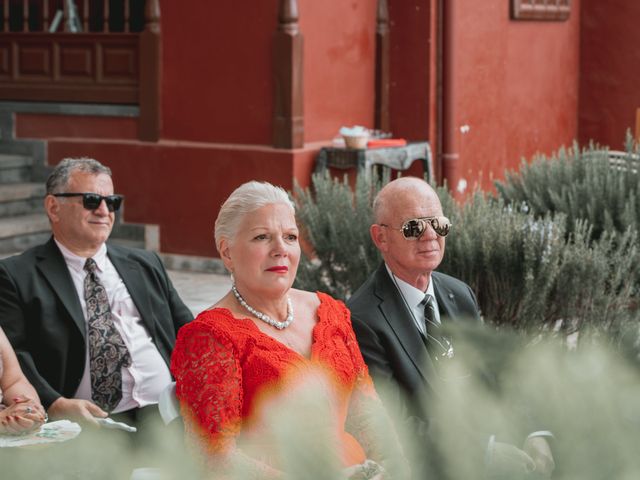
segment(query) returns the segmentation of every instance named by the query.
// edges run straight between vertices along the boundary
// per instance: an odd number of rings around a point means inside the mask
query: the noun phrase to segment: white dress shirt
[[[424,316],[424,306],[423,302],[426,294],[430,294],[433,298],[433,302],[435,313],[435,322],[439,324],[441,323],[437,301],[434,290],[433,284],[430,277],[427,289],[424,292],[406,282],[394,275],[389,266],[385,264],[387,271],[398,290],[406,306],[410,311],[412,315],[414,323],[424,337],[426,334],[426,330]]]
[[[172,381],[168,367],[153,342],[143,323],[140,315],[122,279],[108,257],[106,245],[103,244],[99,251],[92,257],[97,265],[96,273],[107,294],[114,323],[130,353],[132,361],[131,366],[122,368],[122,399],[112,413],[120,412],[157,403],[161,391]],[[84,282],[87,272],[83,269],[87,259],[76,255],[56,241],[56,243],[63,255],[80,301],[85,320],[88,325],[87,309],[84,294]],[[91,400],[91,389],[89,359],[89,347],[87,342],[84,373],[74,398]]]

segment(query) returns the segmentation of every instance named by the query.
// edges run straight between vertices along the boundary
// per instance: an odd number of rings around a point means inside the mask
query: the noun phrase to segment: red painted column
[[[455,6],[456,0],[445,0],[443,7],[443,79],[442,100],[443,104],[442,121],[442,177],[454,191],[458,180],[458,171],[460,158],[457,127],[457,114],[456,110],[457,96],[455,59],[457,33],[455,29]]]
[[[279,5],[278,20],[278,27],[274,37],[274,84],[273,147],[278,148],[302,148],[304,144],[303,96],[304,92],[303,77],[303,38],[298,25],[298,9],[296,0],[281,0]]]

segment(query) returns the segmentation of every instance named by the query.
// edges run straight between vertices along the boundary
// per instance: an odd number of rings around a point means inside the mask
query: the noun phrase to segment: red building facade
[[[169,253],[215,257],[212,232],[218,208],[226,196],[241,183],[253,179],[270,181],[291,190],[294,180],[308,186],[318,149],[329,144],[342,125],[380,126],[407,140],[429,140],[433,151],[436,177],[463,195],[476,185],[483,188],[537,152],[550,153],[574,140],[620,141],[631,120],[620,104],[631,98],[632,75],[604,100],[600,96],[607,46],[595,38],[616,28],[624,15],[601,22],[598,1],[571,0],[564,20],[515,20],[513,16],[515,0],[323,0],[269,0],[247,4],[231,2],[147,0],[147,25],[146,40],[157,38],[158,62],[154,62],[141,42],[135,57],[116,49],[106,65],[137,77],[138,97],[123,114],[89,108],[76,112],[37,100],[42,109],[24,107],[29,99],[2,89],[2,81],[25,82],[7,67],[20,52],[6,40],[12,35],[30,36],[31,32],[11,33],[7,22],[0,38],[0,104],[15,105],[13,138],[44,140],[47,163],[53,165],[66,156],[92,156],[112,167],[117,190],[126,195],[125,221],[160,225],[160,250]],[[615,122],[598,117],[608,104],[618,105],[610,114]],[[622,48],[633,40],[615,35],[610,44]],[[87,33],[76,33],[90,44],[96,40]],[[79,104],[72,97],[55,105]],[[86,71],[99,64],[86,60]],[[620,52],[618,69],[626,65]],[[640,99],[628,103],[633,112]]]

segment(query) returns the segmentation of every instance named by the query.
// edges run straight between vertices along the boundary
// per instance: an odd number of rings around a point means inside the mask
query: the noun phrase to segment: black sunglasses
[[[423,217],[406,220],[399,229],[393,229],[401,232],[405,239],[412,240],[419,239],[424,233],[429,223],[438,236],[444,237],[448,235],[452,226],[451,222],[447,217],[441,216],[435,216],[431,217]],[[380,224],[380,226],[391,228],[389,225],[384,224]]]
[[[74,197],[81,196],[83,207],[88,210],[94,210],[98,209],[102,201],[104,200],[109,211],[112,212],[118,211],[122,203],[123,199],[123,195],[110,195],[104,196],[94,193],[56,193],[51,195],[55,197]]]

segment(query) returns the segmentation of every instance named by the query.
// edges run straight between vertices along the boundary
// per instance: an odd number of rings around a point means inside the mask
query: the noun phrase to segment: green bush
[[[349,297],[359,285],[363,283],[369,274],[380,263],[380,254],[370,240],[369,229],[372,222],[371,204],[376,194],[388,178],[382,180],[374,179],[365,175],[358,175],[354,191],[350,186],[346,175],[342,181],[330,177],[328,171],[312,177],[313,191],[295,186],[297,214],[301,224],[304,240],[313,248],[313,260],[303,255],[297,275],[296,286],[305,290],[326,292],[337,298],[344,299]]]
[[[559,262],[565,243],[563,218],[534,220],[531,216],[508,207],[501,201],[496,202],[478,193],[463,206],[458,206],[446,190],[440,189],[439,195],[443,202],[443,207],[453,222],[454,229],[447,239],[445,256],[439,270],[464,280],[476,293],[483,315],[497,324],[529,329],[533,325],[547,324],[545,303],[559,272]]]
[[[592,241],[591,227],[584,221],[577,221],[571,233],[566,233],[566,218],[563,214],[538,218],[504,203],[503,199],[494,199],[478,193],[460,208],[446,190],[442,189],[438,192],[444,208],[454,222],[454,229],[447,239],[445,256],[439,270],[466,281],[477,294],[481,309],[486,319],[499,326],[508,325],[524,332],[589,330],[608,333],[618,337],[621,327],[629,317],[629,309],[638,275],[638,264],[628,260],[637,256],[637,235],[631,228],[622,234],[605,232],[599,240]]]
[[[577,220],[587,220],[592,227],[591,233],[596,240],[605,232],[616,231],[622,233],[630,227],[637,231],[640,224],[640,163],[634,150],[633,142],[628,136],[626,154],[616,162],[612,169],[609,149],[593,146],[581,150],[576,143],[571,150],[561,149],[549,159],[542,155],[537,156],[530,162],[523,161],[518,172],[507,172],[504,182],[495,182],[498,194],[508,204],[527,207],[532,214],[538,217],[558,213],[566,214],[567,233],[571,233]]]

